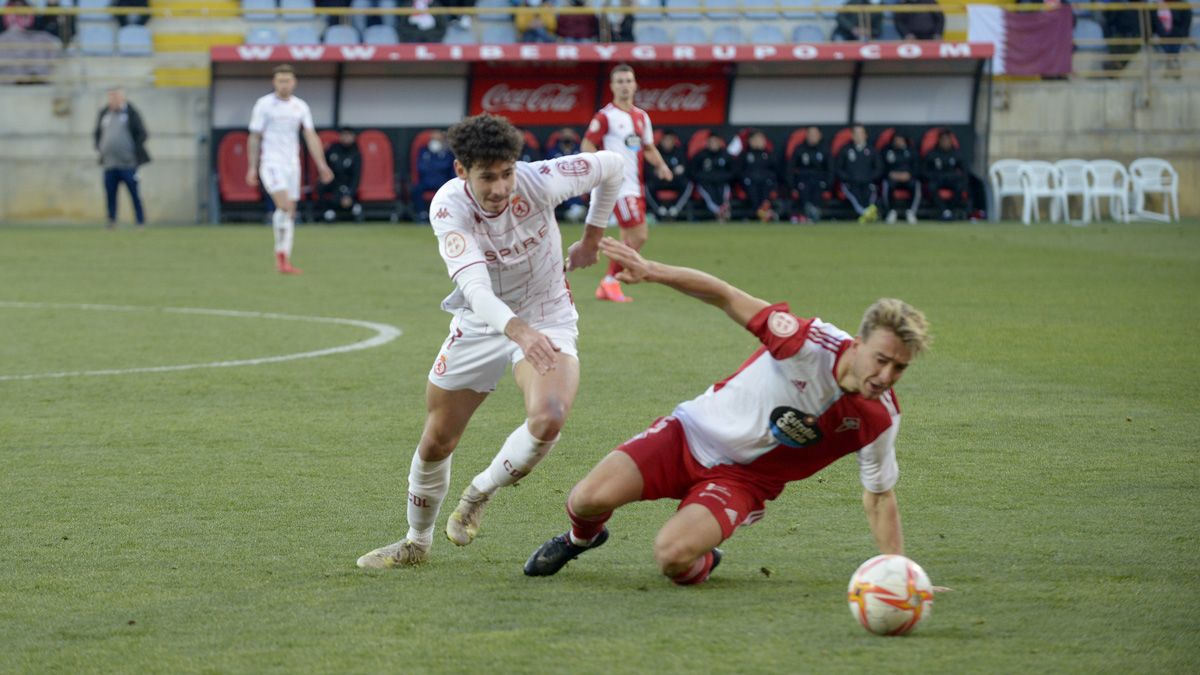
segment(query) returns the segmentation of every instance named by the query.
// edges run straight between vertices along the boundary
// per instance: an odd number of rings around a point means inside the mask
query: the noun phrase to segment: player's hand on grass
[[[505,332],[522,350],[525,357],[540,375],[544,375],[555,369],[557,362],[557,348],[548,337],[531,327],[519,318],[512,318],[506,327]]]
[[[332,170],[326,165],[317,168],[320,182],[324,184],[331,183],[334,177]]]
[[[254,167],[247,170],[246,179],[246,184],[253,187],[257,187],[259,184],[259,180],[257,171]]]
[[[600,243],[600,249],[609,258],[625,268],[615,276],[623,283],[635,284],[648,279],[653,263],[644,259],[636,250],[621,241],[611,238],[603,238]]]
[[[586,268],[596,263],[599,258],[599,249],[586,245],[581,241],[576,241],[569,246],[566,261],[566,270],[571,271],[575,269]]]

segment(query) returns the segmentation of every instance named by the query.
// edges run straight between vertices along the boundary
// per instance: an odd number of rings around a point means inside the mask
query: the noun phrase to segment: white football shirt
[[[299,165],[300,161],[299,133],[301,128],[315,129],[310,109],[306,102],[296,96],[292,96],[285,100],[272,93],[257,99],[252,111],[249,131],[262,135],[260,165],[282,166]]]
[[[644,146],[653,145],[653,130],[648,113],[634,106],[631,111],[627,112],[610,103],[596,113],[590,123],[585,136],[597,149],[617,152],[624,159],[624,180],[619,196],[632,196],[641,197],[643,193],[643,178]]]
[[[561,235],[553,209],[568,198],[588,192],[602,183],[601,163],[595,154],[585,153],[532,163],[515,163],[516,184],[505,210],[490,216],[475,201],[465,180],[457,178],[450,180],[439,189],[430,205],[430,220],[451,280],[469,266],[486,265],[494,294],[526,322],[536,326],[577,319],[577,315],[566,283]],[[449,312],[472,311],[458,287],[442,302],[442,308]]]

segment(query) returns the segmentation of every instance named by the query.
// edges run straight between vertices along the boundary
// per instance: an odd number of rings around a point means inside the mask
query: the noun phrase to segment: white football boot
[[[490,496],[477,490],[469,483],[461,496],[458,505],[448,518],[446,526],[446,534],[449,540],[459,546],[465,546],[471,543],[479,531],[483,510]]]
[[[402,566],[413,566],[423,564],[427,559],[429,548],[420,546],[406,538],[388,546],[376,549],[360,557],[357,561],[357,567],[371,569],[384,569]]]

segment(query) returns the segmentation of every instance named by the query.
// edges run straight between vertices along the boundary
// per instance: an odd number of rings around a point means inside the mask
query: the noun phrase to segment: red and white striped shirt
[[[858,453],[861,481],[865,489],[878,493],[892,488],[899,477],[894,445],[900,421],[899,404],[892,389],[875,401],[843,392],[835,378],[836,365],[853,340],[849,334],[818,318],[804,319],[791,314],[786,304],[775,304],[759,312],[746,327],[764,344],[734,374],[710,387],[703,395],[679,405],[673,413],[683,426],[693,457],[705,467],[724,465],[742,469],[748,481],[771,488],[776,496],[787,482],[804,479],[849,453]]]
[[[624,159],[624,180],[619,197],[632,196],[641,197],[643,193],[643,176],[644,146],[653,145],[653,131],[649,116],[646,112],[636,107],[627,112],[610,103],[596,113],[588,127],[585,138],[600,150],[608,150],[616,152]]]

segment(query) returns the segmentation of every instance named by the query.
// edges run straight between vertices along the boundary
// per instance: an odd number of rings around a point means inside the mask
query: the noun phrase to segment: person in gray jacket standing
[[[94,132],[94,145],[99,154],[99,160],[104,170],[104,180],[107,202],[107,228],[114,229],[117,222],[117,191],[120,183],[125,183],[132,200],[138,228],[144,227],[144,213],[138,185],[137,168],[151,161],[144,145],[148,135],[140,115],[134,107],[128,103],[123,88],[115,87],[107,92],[108,104],[100,110]]]

